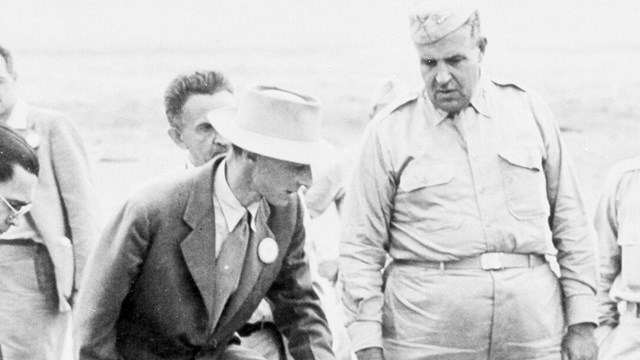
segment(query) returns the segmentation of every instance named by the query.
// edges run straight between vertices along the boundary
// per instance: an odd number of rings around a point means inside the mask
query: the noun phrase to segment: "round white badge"
[[[34,149],[38,148],[38,147],[40,143],[40,136],[34,131],[30,131],[26,133],[25,137],[24,137],[26,142]]]
[[[266,264],[270,264],[277,258],[278,254],[278,246],[274,239],[268,237],[261,240],[258,247],[258,253],[260,260]]]

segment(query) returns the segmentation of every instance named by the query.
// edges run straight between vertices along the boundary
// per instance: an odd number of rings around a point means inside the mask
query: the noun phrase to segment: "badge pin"
[[[37,149],[40,143],[40,137],[37,133],[33,131],[28,131],[30,132],[27,132],[24,138],[27,143],[34,149]]]
[[[277,258],[278,254],[278,246],[274,239],[268,237],[261,240],[258,247],[258,253],[260,260],[266,264],[270,264]]]

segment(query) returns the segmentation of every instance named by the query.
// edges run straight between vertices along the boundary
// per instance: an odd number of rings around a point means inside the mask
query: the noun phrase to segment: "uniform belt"
[[[411,265],[428,268],[445,270],[448,269],[481,269],[486,271],[513,268],[524,268],[540,266],[546,263],[544,255],[532,254],[503,253],[501,252],[489,252],[455,261],[438,262],[418,260],[393,260],[400,265]]]
[[[29,246],[37,244],[34,240],[30,239],[0,239],[0,245],[4,245],[25,246]]]
[[[635,302],[628,302],[627,300],[626,305],[626,309],[627,313],[637,318],[640,318],[640,304]]]

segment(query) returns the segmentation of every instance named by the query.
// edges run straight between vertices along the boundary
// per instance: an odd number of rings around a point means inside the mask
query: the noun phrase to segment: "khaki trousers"
[[[55,278],[53,274],[44,274],[42,270],[51,266],[42,266],[43,245],[33,243],[33,245],[0,245],[0,359],[4,360],[25,359],[60,360],[69,321],[69,313],[59,313],[55,291]]]
[[[632,314],[622,312],[619,325],[614,329],[609,334],[604,340],[599,349],[598,360],[636,360],[640,359],[640,318]]]
[[[384,354],[387,359],[419,360],[427,359],[471,360],[528,359],[561,360],[561,344],[564,326],[559,281],[547,264],[530,268],[515,268],[492,271],[476,270],[445,270],[424,268],[419,265],[397,265],[392,263],[387,270],[384,295],[383,322]]]

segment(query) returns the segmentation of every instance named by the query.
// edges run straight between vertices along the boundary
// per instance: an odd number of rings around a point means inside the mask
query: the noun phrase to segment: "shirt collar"
[[[214,192],[226,221],[229,232],[232,232],[235,227],[245,215],[248,210],[252,217],[250,226],[253,231],[256,231],[256,216],[259,205],[259,201],[251,204],[246,208],[240,203],[231,190],[226,180],[226,160],[223,160],[219,165],[214,177]]]
[[[479,113],[490,118],[490,112],[488,111],[487,90],[487,83],[484,77],[481,77],[478,81],[474,92],[470,101],[470,105]],[[436,126],[444,121],[448,117],[449,113],[440,109],[435,108],[431,102],[427,94],[425,89],[422,93],[422,98],[426,105],[429,116],[429,118],[435,119]]]
[[[14,106],[6,123],[6,125],[13,129],[20,130],[24,130],[28,128],[27,119],[27,105],[25,101],[18,99]]]

